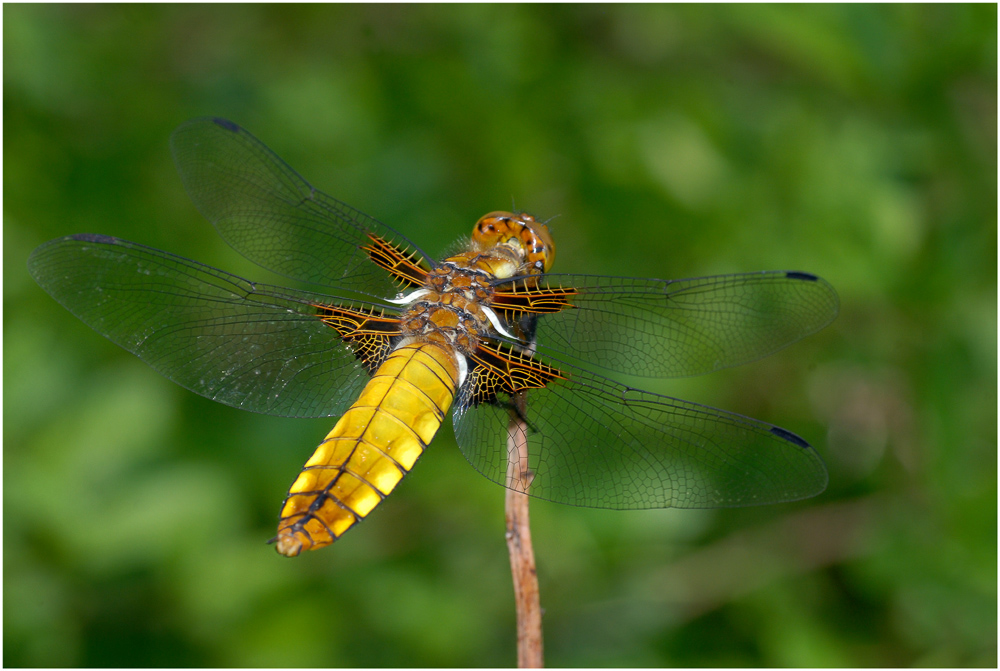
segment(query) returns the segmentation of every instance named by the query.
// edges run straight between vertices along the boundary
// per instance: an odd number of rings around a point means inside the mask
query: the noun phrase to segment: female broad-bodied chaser
[[[617,509],[732,507],[790,501],[821,493],[828,481],[825,466],[809,443],[787,430],[743,416],[625,386],[588,370],[594,367],[642,377],[694,376],[758,359],[826,326],[836,317],[839,299],[829,283],[808,272],[775,271],[673,280],[550,274],[555,248],[547,225],[524,213],[492,212],[478,220],[465,250],[437,262],[395,230],[315,189],[243,128],[223,119],[199,119],[180,126],[172,136],[173,156],[191,199],[229,244],[255,263],[292,279],[336,289],[335,296],[259,284],[177,256],[105,235],[74,235],[43,244],[29,257],[29,270],[40,286],[80,319],[175,382],[203,396],[245,410],[291,417],[341,416],[289,489],[280,514],[276,549],[289,556],[330,544],[373,510],[414,465],[452,407],[457,442],[468,461],[490,480],[539,498],[572,505]],[[508,438],[515,421],[526,427],[527,465],[511,470]]]

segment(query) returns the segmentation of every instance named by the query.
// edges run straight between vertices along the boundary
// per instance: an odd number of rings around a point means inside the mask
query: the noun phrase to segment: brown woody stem
[[[543,664],[541,613],[537,575],[529,524],[529,497],[525,494],[532,478],[528,465],[527,425],[524,419],[524,392],[513,398],[517,408],[516,412],[512,410],[508,434],[508,485],[505,502],[506,536],[510,559],[516,607],[518,668],[541,668]]]

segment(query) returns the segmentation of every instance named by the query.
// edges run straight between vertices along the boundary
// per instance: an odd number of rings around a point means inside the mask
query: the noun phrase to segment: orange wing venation
[[[367,233],[372,243],[361,248],[374,263],[385,270],[405,288],[417,288],[425,284],[428,272],[421,256],[417,253],[395,244],[373,233]]]
[[[466,403],[473,405],[484,403],[497,403],[497,393],[512,395],[524,390],[543,388],[553,380],[567,378],[566,374],[554,367],[546,364],[527,354],[519,352],[510,347],[498,343],[482,342],[470,358],[474,366],[468,386]]]
[[[559,312],[565,309],[574,307],[570,299],[578,293],[574,287],[553,286],[538,286],[536,278],[523,278],[504,286],[493,292],[492,307],[504,312],[506,317],[511,321],[515,321],[515,315],[524,314],[549,314]]]
[[[259,141],[237,125],[221,119],[201,119],[182,125],[170,139],[175,161],[192,200],[228,243],[254,262],[289,277],[374,298],[362,301],[258,284],[188,260],[107,236],[79,234],[44,244],[33,252],[27,268],[42,287],[83,321],[172,380],[211,399],[243,409],[286,416],[341,416],[290,488],[281,510],[276,549],[288,556],[330,544],[367,515],[394,489],[427,447],[453,403],[457,443],[472,465],[490,479],[537,497],[568,504],[619,509],[744,506],[795,500],[822,492],[828,480],[825,465],[807,441],[779,427],[731,413],[627,387],[586,370],[589,365],[642,376],[671,377],[699,374],[761,358],[831,323],[840,303],[831,285],[810,272],[778,271],[673,280],[549,274],[554,247],[545,226],[526,216],[492,213],[476,224],[483,240],[438,265],[395,230],[315,189]],[[529,479],[516,486],[508,481],[509,422],[514,411],[529,425]],[[388,299],[398,290],[422,288],[420,303]],[[512,339],[495,319],[506,320]],[[520,267],[514,249],[525,252]]]
[[[471,403],[464,388],[455,404],[453,423],[458,446],[474,469],[496,483],[538,498],[569,505],[621,510],[660,508],[709,508],[750,506],[798,500],[819,494],[827,485],[827,469],[810,443],[787,430],[734,413],[635,389],[560,361],[564,379],[554,379],[543,388],[528,390],[517,410],[528,426],[528,469],[532,476],[529,489],[525,480],[510,481],[508,451],[510,412],[516,397],[499,396],[495,403]]]
[[[111,236],[80,234],[51,241],[35,249],[28,261],[28,270],[43,289],[85,323],[174,382],[209,399],[244,410],[287,417],[322,417],[340,415],[355,399],[371,375],[344,344],[340,333],[323,323],[316,306],[335,305],[340,298],[257,283],[181,257]],[[354,300],[349,309],[378,315],[379,306]]]
[[[175,163],[191,200],[227,243],[251,261],[282,275],[317,285],[360,292],[382,300],[397,290],[397,281],[374,264],[362,249],[373,235],[389,240],[403,241],[419,257],[429,258],[419,250],[418,246],[396,230],[315,188],[249,132],[231,121],[215,118],[201,118],[183,124],[171,135],[171,147]]]
[[[391,351],[392,338],[400,334],[400,321],[398,317],[387,315],[384,309],[330,304],[315,306],[322,321],[337,331],[340,336],[352,349],[357,357],[371,373],[375,372]]]
[[[533,334],[540,354],[630,375],[665,378],[698,375],[754,361],[777,351],[825,327],[839,314],[839,299],[831,284],[813,274],[797,271],[766,271],[673,280],[604,276],[547,274],[536,280],[529,277],[528,289],[537,281],[542,292],[549,287],[572,287],[573,294],[567,298],[573,309],[556,309],[538,317]],[[495,287],[504,296],[509,293],[512,281],[497,282]],[[516,279],[514,293],[524,290],[521,277]]]
[[[458,365],[454,354],[436,343],[414,343],[399,347],[388,356],[361,393],[357,401],[342,417],[317,449],[291,487],[282,508],[278,536],[274,539],[281,554],[291,556],[332,543],[371,512],[394,488],[415,463],[437,431],[454,399],[458,382]]]

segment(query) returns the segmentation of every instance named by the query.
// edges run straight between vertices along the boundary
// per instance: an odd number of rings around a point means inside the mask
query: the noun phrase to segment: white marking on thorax
[[[406,295],[402,295],[398,298],[394,299],[384,299],[389,303],[401,305],[406,305],[414,303],[424,296],[430,293],[430,290],[424,288],[418,289]]]
[[[502,325],[499,318],[491,308],[482,305],[481,308],[484,313],[497,332],[511,339],[517,339],[513,335],[506,330]]]
[[[458,383],[457,388],[461,388],[468,374],[468,362],[466,356],[455,351],[458,367]]]

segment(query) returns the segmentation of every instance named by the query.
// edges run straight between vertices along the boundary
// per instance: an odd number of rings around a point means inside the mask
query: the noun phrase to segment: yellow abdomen
[[[284,555],[293,557],[303,550],[315,549],[332,543],[379,504],[411,468],[437,431],[453,401],[458,381],[458,364],[453,354],[439,344],[424,342],[405,345],[390,353],[361,393],[357,402],[344,414],[314,453],[290,489],[282,508],[276,541],[277,550]]]

